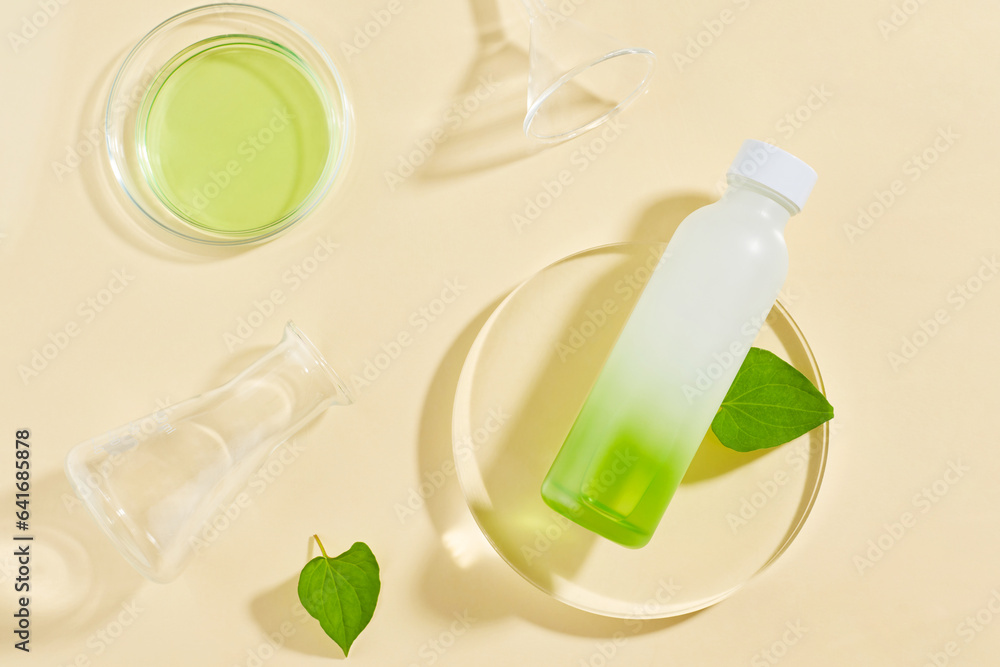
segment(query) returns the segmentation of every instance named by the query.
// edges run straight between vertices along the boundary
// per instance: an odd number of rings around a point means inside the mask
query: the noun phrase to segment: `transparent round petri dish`
[[[187,10],[163,22],[140,40],[125,59],[112,84],[106,112],[107,149],[114,177],[141,214],[159,227],[188,240],[213,245],[238,245],[263,241],[289,228],[308,214],[331,188],[345,160],[352,138],[351,109],[341,77],[326,51],[297,24],[267,9],[241,4],[214,4]]]
[[[500,303],[479,332],[467,356],[457,385],[452,424],[452,445],[458,481],[478,528],[502,559],[532,585],[565,604],[603,616],[640,619],[668,618],[697,611],[731,596],[783,554],[801,530],[817,497],[827,457],[829,431],[827,423],[783,446],[752,453],[739,453],[722,446],[709,430],[650,543],[641,549],[628,549],[591,533],[548,508],[540,496],[540,486],[665,245],[628,242],[587,250],[550,265],[518,287]],[[755,343],[793,364],[823,391],[822,379],[809,345],[781,303],[774,306]]]

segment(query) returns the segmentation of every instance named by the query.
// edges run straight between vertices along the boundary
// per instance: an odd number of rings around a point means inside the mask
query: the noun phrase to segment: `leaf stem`
[[[314,534],[313,536],[317,543],[324,557],[325,558],[329,558],[320,539],[317,534]]]

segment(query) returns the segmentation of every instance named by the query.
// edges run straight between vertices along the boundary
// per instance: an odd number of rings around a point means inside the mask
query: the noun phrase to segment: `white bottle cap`
[[[801,211],[817,180],[817,173],[804,162],[787,152],[773,145],[758,140],[748,140],[743,143],[737,156],[727,173],[741,176],[773,190],[787,199]]]

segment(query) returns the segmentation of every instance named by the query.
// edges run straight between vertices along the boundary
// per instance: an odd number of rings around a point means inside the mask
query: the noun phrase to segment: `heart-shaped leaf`
[[[356,542],[348,550],[336,557],[328,557],[317,535],[315,537],[323,555],[309,561],[301,572],[298,585],[299,599],[308,613],[319,621],[322,628],[342,649],[346,657],[355,639],[369,623],[373,615],[380,590],[379,566],[370,548],[364,542]]]
[[[788,442],[834,417],[833,408],[822,393],[799,371],[769,351],[753,347],[749,352],[726,395],[710,427],[722,444],[737,451],[746,452],[772,447]]]

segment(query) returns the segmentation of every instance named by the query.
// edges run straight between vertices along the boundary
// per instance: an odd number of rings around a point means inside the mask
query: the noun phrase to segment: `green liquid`
[[[293,216],[324,176],[337,128],[332,127],[323,93],[304,64],[295,54],[268,40],[239,35],[211,39],[195,44],[173,58],[159,74],[143,100],[137,137],[144,174],[155,193],[174,213],[199,228],[228,235],[256,234]]]
[[[541,486],[541,495],[547,505],[578,524],[610,540],[634,549],[649,543],[707,428],[699,425],[684,427],[693,407],[679,394],[683,382],[676,381],[676,365],[658,363],[663,357],[652,354],[671,322],[656,311],[651,319],[640,301],[616,344]]]
[[[613,398],[606,393],[621,395],[625,392],[607,392],[607,384],[595,387],[542,485],[542,497],[549,506],[578,524],[624,546],[638,548],[647,544],[682,478],[687,465],[680,447],[671,446],[670,436],[656,424],[622,410],[613,410]]]

